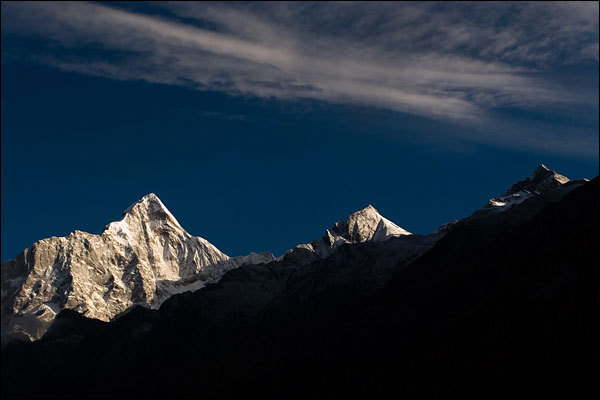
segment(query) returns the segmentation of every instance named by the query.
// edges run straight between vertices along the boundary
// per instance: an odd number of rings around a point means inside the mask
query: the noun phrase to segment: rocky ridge
[[[219,281],[226,272],[245,264],[268,264],[276,260],[271,253],[263,253],[231,258],[203,238],[193,236],[186,232],[157,196],[149,194],[128,208],[121,219],[106,226],[100,235],[76,231],[65,237],[53,237],[39,241],[12,260],[2,264],[2,341],[16,336],[36,341],[45,333],[58,313],[64,309],[73,310],[89,318],[108,322],[137,305],[155,309],[174,294],[198,290],[207,284]],[[467,218],[442,225],[434,234],[427,237],[424,244],[417,240],[404,243],[403,257],[415,253],[412,248],[428,248],[441,237],[459,225],[493,216],[488,222],[517,224],[536,213],[549,201],[556,201],[586,180],[572,181],[540,164],[531,176],[511,186],[502,197],[491,199],[486,206]],[[309,243],[296,246],[277,259],[289,266],[302,266],[330,256],[346,244],[384,242],[391,238],[417,237],[383,217],[371,204],[325,231],[324,236]],[[522,203],[526,207],[512,207]]]
[[[587,182],[587,179],[572,180],[550,169],[541,163],[529,177],[515,183],[501,196],[489,199],[486,205],[468,217],[461,220],[454,220],[440,226],[435,232],[440,233],[448,232],[461,223],[468,223],[495,215],[505,223],[515,224],[520,223],[529,217],[540,211],[545,204],[557,201],[569,192]],[[518,204],[524,204],[528,207],[516,209]],[[497,221],[496,218],[489,221]]]
[[[301,244],[291,251],[299,249],[305,249],[315,254],[316,258],[324,258],[331,254],[336,248],[344,244],[352,243],[375,242],[379,242],[384,241],[392,237],[404,236],[412,234],[384,217],[371,205],[367,205],[369,206],[350,215],[347,220],[338,222],[331,228],[326,230],[324,236],[307,244]]]
[[[2,336],[24,336],[32,340],[39,339],[45,332],[57,314],[63,309],[72,309],[89,318],[107,321],[137,305],[158,308],[164,300],[176,293],[199,289],[208,283],[218,281],[225,272],[246,263],[259,263],[272,261],[274,257],[269,253],[264,253],[232,258],[223,253],[205,239],[189,235],[155,194],[149,194],[126,209],[121,220],[108,224],[100,235],[76,231],[65,237],[53,237],[39,241],[12,260],[2,264]]]
[[[498,211],[516,204],[520,203],[534,195],[544,193],[571,182],[568,178],[554,171],[549,169],[541,163],[534,171],[532,175],[512,185],[500,198],[491,198],[485,208],[494,209]]]
[[[201,390],[204,397],[213,398],[248,396],[266,398],[319,396],[335,398],[397,393],[410,397],[442,397],[450,393],[459,397],[479,397],[494,387],[493,397],[503,398],[525,393],[535,396],[588,397],[596,387],[594,378],[598,331],[596,320],[598,247],[598,177],[589,183],[558,187],[484,217],[461,220],[447,233],[426,236],[404,235],[384,241],[340,245],[330,256],[300,267],[288,259],[257,265],[245,265],[227,272],[220,281],[201,290],[171,297],[157,310],[138,307],[110,324],[88,319],[70,309],[61,312],[45,338],[34,343],[11,343],[2,352],[2,396],[8,398],[113,398],[116,392],[123,397],[192,398]]]
[[[216,282],[228,271],[244,264],[265,264],[276,260],[270,252],[231,258],[204,239],[189,235],[155,194],[148,194],[125,210],[121,220],[108,224],[100,235],[76,231],[65,237],[54,237],[38,241],[15,259],[2,264],[2,341],[15,337],[32,340],[40,339],[48,329],[59,312],[64,309],[74,310],[88,318],[109,322],[137,305],[157,309],[165,300],[178,293],[198,290],[207,284]],[[302,265],[327,256],[340,246],[347,243],[380,242],[389,238],[412,234],[380,215],[374,207],[370,205],[364,209],[353,213],[346,221],[338,222],[320,238],[309,244],[300,245],[280,257],[295,265]]]

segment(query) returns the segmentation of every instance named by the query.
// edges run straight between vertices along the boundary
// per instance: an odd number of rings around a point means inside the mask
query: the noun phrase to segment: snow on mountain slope
[[[490,199],[485,208],[491,209],[495,211],[502,211],[522,202],[534,195],[546,192],[570,182],[568,178],[555,172],[555,171],[548,169],[545,165],[541,164],[536,168],[531,176],[512,185],[505,193],[502,197]]]
[[[192,236],[185,231],[156,195],[149,194],[128,208],[120,221],[110,223],[100,235],[76,231],[65,237],[53,237],[39,241],[12,260],[2,264],[2,334],[25,336],[33,340],[38,339],[43,335],[58,312],[64,308],[76,310],[87,317],[107,321],[137,305],[157,308],[162,302],[173,294],[201,288],[207,283],[217,281],[227,271],[246,263],[270,262],[275,258],[270,253],[252,254],[248,256],[231,258],[223,253],[203,238]]]
[[[332,253],[334,249],[343,244],[347,243],[372,242],[380,242],[393,237],[407,235],[411,235],[411,233],[398,226],[389,220],[380,215],[378,211],[370,204],[367,207],[350,215],[346,221],[337,222],[331,229],[327,229],[324,236],[308,244],[302,244],[285,254],[288,254],[297,249],[306,249],[312,251],[318,258],[323,258]]]
[[[208,283],[218,281],[224,273],[243,264],[259,264],[275,260],[271,253],[252,254],[242,257],[229,258],[205,239],[189,235],[154,194],[149,194],[128,208],[120,221],[110,223],[100,235],[76,231],[65,237],[53,237],[39,241],[12,260],[2,264],[1,277],[2,338],[20,336],[35,340],[41,337],[61,310],[72,309],[90,318],[107,321],[137,305],[158,309],[163,301],[175,294],[199,289]],[[440,227],[436,233],[443,233],[466,221],[501,218],[519,221],[536,212],[549,201],[555,201],[584,181],[572,181],[540,164],[531,176],[511,186],[502,197],[490,199],[487,205],[463,220],[451,222]],[[309,243],[297,246],[280,257],[295,265],[305,265],[320,258],[326,258],[340,246],[347,243],[380,242],[388,239],[412,234],[380,215],[374,207],[369,205],[326,231],[324,236]]]
[[[532,175],[529,177],[512,185],[510,189],[508,189],[504,196],[510,195],[519,192],[527,191],[530,192],[544,192],[562,185],[570,181],[567,177],[561,175],[554,171],[547,168],[544,164],[540,164],[534,171]]]
[[[491,198],[484,207],[476,211],[470,216],[460,221],[455,220],[451,222],[441,225],[436,231],[436,233],[446,232],[452,229],[458,224],[462,222],[476,220],[489,217],[502,215],[511,218],[508,214],[511,214],[515,221],[520,220],[528,215],[538,212],[538,208],[550,201],[557,201],[567,193],[583,183],[587,182],[587,179],[577,180],[571,181],[566,177],[548,168],[544,165],[540,164],[529,177],[515,183],[500,197],[496,198]],[[505,212],[510,210],[514,211],[518,209],[513,207],[522,204],[526,207],[520,209],[519,217],[515,219],[515,215]],[[536,202],[537,206],[532,205]]]

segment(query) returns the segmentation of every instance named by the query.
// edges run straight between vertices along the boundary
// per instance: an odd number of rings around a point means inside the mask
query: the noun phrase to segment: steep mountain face
[[[108,321],[138,305],[156,309],[167,299],[175,294],[202,288],[205,284],[218,281],[225,272],[245,264],[260,264],[275,261],[270,253],[253,254],[242,257],[230,258],[204,239],[192,236],[184,230],[175,218],[154,194],[149,194],[128,208],[120,221],[109,224],[100,235],[76,231],[66,237],[41,240],[14,259],[2,265],[2,342],[18,336],[36,341],[45,333],[57,314],[64,309],[72,309],[89,318]],[[485,224],[489,226],[514,226],[523,222],[538,212],[549,202],[558,200],[585,181],[572,181],[540,164],[531,176],[515,184],[500,198],[491,199],[487,205],[466,219],[445,224],[432,235],[407,240],[412,234],[385,218],[371,205],[354,213],[345,221],[338,222],[320,238],[292,249],[278,259],[287,267],[308,265],[329,257],[346,244],[377,243],[396,238],[397,250],[390,260],[407,262],[429,248],[440,238],[456,227],[467,224]],[[349,275],[361,275],[366,287],[368,281],[375,286],[389,277],[390,271],[380,267],[376,268],[363,267],[362,272],[353,272]],[[325,280],[335,285],[347,271],[334,269]],[[327,268],[310,275],[312,280]],[[276,296],[275,291],[266,297]]]
[[[516,193],[523,192],[533,193],[534,192],[544,192],[568,183],[570,180],[566,177],[554,171],[549,169],[541,163],[534,171],[530,177],[518,182],[511,186],[503,196],[508,196]]]
[[[268,262],[274,259],[271,254],[253,254],[244,257],[230,258],[204,239],[192,236],[184,230],[175,218],[154,194],[149,194],[128,208],[120,221],[110,223],[100,235],[76,231],[65,237],[54,237],[42,240],[27,249],[15,259],[2,265],[2,336],[4,340],[11,336],[25,336],[32,340],[39,339],[45,332],[57,314],[63,309],[72,309],[90,318],[107,321],[137,305],[157,308],[166,299],[175,293],[198,289],[207,283],[216,281],[228,270],[246,263]]]
[[[174,294],[201,289],[206,283],[217,282],[225,272],[245,264],[269,263],[275,260],[271,253],[251,254],[247,256],[230,258],[204,239],[188,234],[155,194],[149,194],[128,208],[120,221],[109,223],[100,235],[77,231],[66,237],[55,237],[39,241],[16,258],[2,265],[2,341],[23,337],[33,341],[41,338],[59,312],[64,309],[74,310],[89,318],[108,321],[138,305],[156,308]],[[329,255],[338,247],[347,243],[377,242],[411,234],[380,215],[371,205],[353,214],[346,221],[338,222],[321,238],[286,253],[283,257],[288,265],[304,265]]]
[[[491,198],[485,208],[493,212],[500,212],[505,210],[528,199],[533,196],[538,196],[542,194],[550,192],[555,189],[563,187],[572,187],[585,182],[585,180],[571,181],[566,177],[561,175],[541,164],[536,168],[531,176],[512,185],[500,198]]]
[[[350,215],[346,221],[337,222],[331,229],[327,229],[324,236],[308,244],[297,245],[296,249],[306,249],[314,253],[314,257],[310,258],[311,262],[314,258],[324,258],[333,253],[336,248],[344,244],[352,243],[375,242],[379,242],[384,241],[392,237],[397,237],[412,234],[380,215],[378,211],[370,204],[367,207]]]
[[[558,201],[567,194],[588,181],[587,179],[576,180],[572,181],[541,164],[533,171],[532,175],[512,185],[501,197],[491,198],[485,206],[462,220],[457,220],[441,225],[435,232],[440,233],[450,231],[460,224],[485,224],[489,226],[493,225],[514,226],[524,222],[542,210],[548,203]]]
[[[201,290],[172,296],[157,310],[138,307],[110,323],[91,320],[69,310],[62,311],[46,336],[35,343],[13,343],[2,352],[2,398],[53,396],[67,398],[127,396],[185,398],[210,398],[239,396],[283,398],[382,397],[391,393],[408,397],[435,398],[467,394],[479,397],[576,397],[596,386],[598,347],[598,269],[599,259],[598,179],[567,188],[562,185],[493,214],[478,214],[454,224],[452,229],[430,236],[402,235],[382,242],[372,241],[339,245],[330,255],[303,265],[300,252],[315,254],[310,248],[298,248],[276,262],[240,266]]]

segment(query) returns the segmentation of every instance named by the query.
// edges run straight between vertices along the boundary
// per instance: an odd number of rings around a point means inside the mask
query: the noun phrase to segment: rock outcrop
[[[72,309],[89,318],[107,321],[137,305],[156,308],[166,299],[176,293],[199,289],[207,283],[218,281],[225,272],[246,263],[271,262],[274,258],[271,253],[252,254],[248,256],[232,258],[223,253],[205,239],[189,235],[155,194],[149,194],[128,208],[120,221],[109,223],[100,235],[76,231],[65,237],[53,237],[39,241],[12,260],[2,264],[2,341],[12,336],[24,336],[32,340],[38,339],[44,334],[55,317],[62,309]]]

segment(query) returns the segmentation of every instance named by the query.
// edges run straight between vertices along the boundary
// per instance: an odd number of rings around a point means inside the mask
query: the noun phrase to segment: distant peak
[[[177,220],[162,202],[155,193],[149,193],[128,207],[123,213],[121,220],[110,224],[105,228],[105,231],[113,227],[113,229],[120,229],[119,227],[132,225],[137,225],[141,221],[152,221],[160,223],[166,223],[182,230],[183,229]]]
[[[160,199],[153,193],[149,193],[128,207],[124,212],[126,214],[128,213],[137,206],[144,204],[149,205],[155,205],[159,207],[160,208],[166,209],[166,208]]]
[[[533,180],[535,177],[549,175],[556,172],[552,171],[547,167],[543,164],[541,164],[537,166],[537,167],[529,178]]]
[[[150,193],[144,196],[143,196],[141,200],[144,201],[144,200],[149,201],[161,201],[155,193]]]
[[[379,215],[379,212],[370,204],[364,208],[351,214],[350,217],[361,214],[375,214]]]
[[[545,192],[568,182],[570,182],[568,178],[550,169],[543,164],[539,164],[530,177],[525,178],[525,179],[514,184],[503,196],[508,196],[522,191],[533,192]]]
[[[560,174],[555,171],[550,169],[543,164],[540,164],[536,169],[530,178],[531,181],[541,180],[548,179],[548,177],[551,177],[561,184],[563,184],[570,181],[568,178]]]
[[[150,217],[160,218],[165,219],[165,218],[174,220],[176,222],[174,217],[160,199],[153,193],[149,193],[143,197],[130,208],[134,208],[139,205],[143,212]]]
[[[364,208],[351,214],[346,221],[336,223],[332,229],[327,232],[341,237],[351,242],[362,242],[372,240],[380,241],[390,236],[396,236],[410,233],[385,218],[370,204]]]

